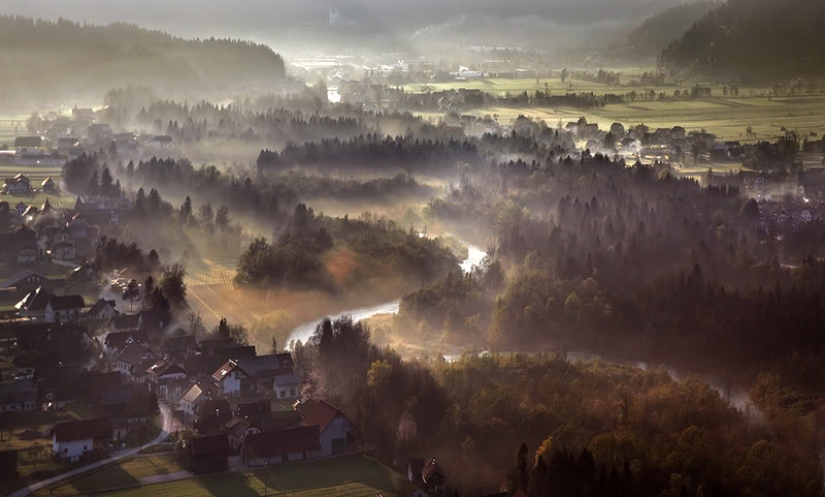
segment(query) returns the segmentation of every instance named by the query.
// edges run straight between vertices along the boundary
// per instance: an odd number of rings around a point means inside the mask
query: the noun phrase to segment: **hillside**
[[[98,102],[106,91],[114,87],[130,85],[143,85],[155,88],[171,95],[203,94],[269,85],[285,76],[282,57],[266,46],[240,41],[224,39],[191,40],[175,37],[160,31],[149,31],[130,24],[84,25],[64,20],[53,22],[18,17],[0,16],[0,67],[4,67],[0,105],[26,109],[26,105],[49,103],[71,103],[64,100],[92,99]]]
[[[797,77],[814,78],[825,76],[825,12],[825,2],[809,0],[730,0],[694,24],[685,34],[666,48],[660,55],[660,62],[669,70],[753,82],[786,81]]]
[[[645,20],[627,36],[627,49],[630,55],[643,58],[656,56],[671,43],[676,40],[691,27],[694,23],[702,18],[720,4],[714,0],[706,0],[676,5]]]

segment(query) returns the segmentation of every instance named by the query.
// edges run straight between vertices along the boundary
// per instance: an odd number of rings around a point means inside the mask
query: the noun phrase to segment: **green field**
[[[289,496],[306,497],[334,496],[353,497],[373,497],[378,494],[389,496],[407,494],[407,485],[403,476],[382,465],[374,459],[361,455],[354,455],[320,461],[276,466],[269,469],[223,473],[152,485],[140,486],[140,479],[151,475],[175,473],[182,470],[169,454],[134,458],[95,472],[66,484],[42,490],[35,495],[55,495],[84,494],[115,488],[124,489],[104,494],[114,496],[199,496],[203,495],[224,496],[253,496],[286,492]]]
[[[585,116],[589,122],[597,122],[602,129],[617,121],[627,126],[642,123],[652,128],[682,126],[689,131],[705,129],[723,139],[750,142],[758,140],[772,140],[784,134],[783,128],[796,131],[803,137],[814,131],[818,137],[825,133],[825,96],[804,96],[772,98],[758,95],[764,90],[755,88],[752,95],[751,88],[741,88],[738,97],[723,97],[721,85],[709,85],[715,97],[695,100],[651,101],[639,101],[587,110],[565,107],[526,107],[522,108],[504,107],[473,110],[470,114],[496,116],[500,123],[508,124],[520,114],[544,120],[551,128]],[[545,83],[552,94],[559,95],[568,92],[592,92],[598,95],[609,93],[624,94],[634,91],[640,94],[650,90],[671,95],[677,87],[615,87],[593,82],[573,80],[563,85],[559,79],[538,80],[532,79],[488,79],[424,85],[408,85],[404,91],[423,92],[425,87],[433,91],[465,89],[478,89],[494,95],[515,94],[526,91],[531,94],[538,90],[545,91]],[[438,113],[421,112],[423,118],[440,118]],[[748,136],[745,131],[749,125],[755,135]],[[691,85],[684,84],[682,90]]]

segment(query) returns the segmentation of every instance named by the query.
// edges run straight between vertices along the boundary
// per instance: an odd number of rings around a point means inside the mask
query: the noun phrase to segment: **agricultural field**
[[[348,497],[372,497],[379,494],[387,497],[406,494],[407,486],[404,477],[366,456],[355,455],[314,462],[276,466],[271,468],[223,473],[141,486],[141,480],[148,477],[168,474],[179,478],[181,469],[169,454],[144,457],[138,457],[104,469],[60,486],[42,490],[37,495],[53,495],[86,494],[123,486],[123,490],[102,494],[112,496],[199,496],[203,495],[222,496],[253,496],[284,493],[297,497],[343,496]]]
[[[741,88],[738,97],[723,97],[720,85],[707,85],[712,89],[714,97],[705,99],[664,101],[639,101],[593,109],[530,107],[519,108],[503,107],[474,110],[470,114],[496,116],[500,123],[507,124],[520,115],[544,120],[551,127],[584,117],[590,122],[598,123],[602,129],[617,121],[629,125],[644,123],[652,128],[682,126],[689,131],[705,129],[723,139],[750,142],[758,140],[772,140],[784,133],[783,127],[805,136],[812,132],[820,136],[825,132],[825,96],[770,97],[761,95],[766,89]],[[409,85],[404,89],[411,92],[436,91],[465,88],[480,90],[497,95],[550,90],[551,94],[562,94],[568,92],[592,92],[598,95],[609,93],[624,94],[634,91],[640,94],[649,90],[670,95],[680,87],[617,87],[594,82],[573,80],[563,84],[557,79],[538,80],[530,79],[489,79],[425,85]],[[440,117],[435,113],[419,113],[424,119]],[[750,125],[753,135],[747,135],[746,130]],[[681,89],[691,86],[686,84]]]

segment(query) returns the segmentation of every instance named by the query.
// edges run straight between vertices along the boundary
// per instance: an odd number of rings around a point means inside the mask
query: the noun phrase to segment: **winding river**
[[[370,318],[377,315],[388,314],[398,314],[400,303],[400,298],[392,301],[369,307],[364,307],[350,310],[328,317],[333,321],[348,314],[355,322]],[[305,323],[293,329],[288,339],[290,344],[295,340],[299,340],[304,343],[312,336],[315,330],[324,318]],[[478,247],[473,245],[467,244],[468,250],[468,256],[460,264],[461,269],[466,273],[469,273],[473,267],[479,265],[486,255],[486,253]]]
[[[726,386],[722,379],[706,375],[697,375],[724,398],[727,394],[732,405],[742,412],[747,412],[757,419],[761,418],[762,414],[751,401],[746,390],[735,386]],[[397,299],[392,301],[369,307],[356,308],[328,317],[332,320],[348,315],[356,322],[378,315],[387,314],[398,314],[401,299]],[[645,362],[635,361],[616,361],[591,352],[578,351],[566,353],[568,358],[573,361],[609,363],[631,366],[641,369],[648,369],[649,365]],[[460,264],[463,271],[468,274],[473,268],[481,263],[486,254],[483,250],[473,244],[465,244],[468,248],[468,255]],[[317,320],[305,323],[292,330],[288,340],[290,344],[295,340],[300,340],[305,343],[313,334],[317,326],[322,322],[322,318]],[[675,381],[679,381],[691,373],[668,365],[660,365]],[[443,356],[448,361],[456,360],[461,354],[461,350],[456,350]]]

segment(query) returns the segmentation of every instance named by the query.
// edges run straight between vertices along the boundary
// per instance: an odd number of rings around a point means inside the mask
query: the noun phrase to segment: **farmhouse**
[[[22,292],[27,293],[42,285],[50,283],[48,279],[40,274],[31,270],[27,269],[18,272],[0,283],[0,288],[14,288]]]
[[[6,178],[4,182],[3,193],[10,194],[28,194],[31,190],[30,182],[27,176],[19,174],[13,178]]]
[[[355,448],[355,442],[353,434],[354,426],[341,410],[322,400],[303,402],[297,400],[293,407],[304,417],[299,424],[304,427],[317,427],[319,432],[320,456],[343,454]]]
[[[180,401],[180,407],[184,415],[184,421],[190,425],[195,421],[196,409],[200,404],[209,399],[217,396],[218,390],[216,386],[209,382],[196,382],[187,389]]]
[[[60,423],[53,428],[53,452],[56,457],[66,459],[73,459],[78,458],[88,452],[104,452],[112,439],[113,429],[111,421],[107,418],[78,420]]]
[[[14,144],[15,149],[20,150],[27,150],[38,149],[42,146],[43,142],[42,137],[38,136],[25,136],[21,137],[16,137]]]
[[[52,296],[47,290],[41,286],[30,292],[20,301],[15,305],[15,309],[17,309],[18,313],[21,317],[27,317],[36,319],[45,317],[46,308]]]
[[[230,360],[219,368],[212,376],[212,377],[220,388],[223,395],[230,397],[236,397],[241,395],[242,385],[251,377],[245,371],[238,366],[237,362]]]
[[[318,426],[302,426],[284,430],[247,435],[241,450],[241,460],[248,466],[254,467],[315,458],[322,455],[321,445],[319,439]]]
[[[104,351],[106,355],[110,360],[114,360],[130,343],[148,343],[147,332],[135,329],[126,331],[118,332],[113,331],[108,333],[104,342]],[[129,316],[116,316],[114,320],[125,317]]]
[[[116,300],[111,300],[99,299],[85,314],[85,318],[92,321],[108,321],[114,318],[118,314],[115,308],[116,304]]]
[[[82,309],[86,306],[81,295],[74,295],[58,296],[52,295],[47,304],[45,310],[45,320],[48,322],[57,323],[70,321],[74,321],[80,319]]]
[[[149,390],[154,393],[160,398],[164,399],[168,398],[168,387],[169,383],[179,380],[186,379],[187,375],[185,369],[164,359],[163,359],[156,362],[146,371]]]
[[[231,419],[224,425],[223,430],[228,434],[230,447],[234,451],[239,452],[244,442],[249,435],[257,434],[261,432],[250,420],[236,416]]]

